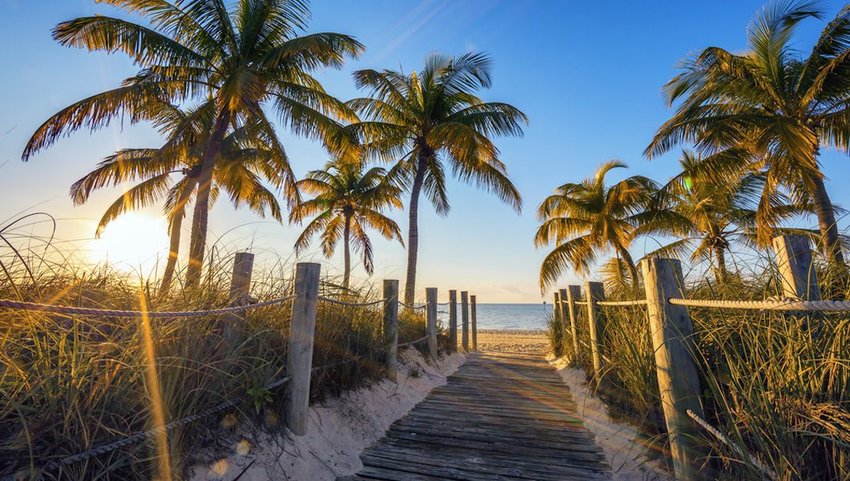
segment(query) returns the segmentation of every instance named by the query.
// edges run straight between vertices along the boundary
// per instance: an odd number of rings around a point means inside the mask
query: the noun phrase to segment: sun
[[[168,245],[167,226],[164,219],[138,213],[130,213],[121,216],[109,223],[102,233],[100,238],[90,240],[90,261],[96,264],[107,264],[114,268],[127,273],[139,274],[146,277],[153,274],[159,262],[167,257]]]

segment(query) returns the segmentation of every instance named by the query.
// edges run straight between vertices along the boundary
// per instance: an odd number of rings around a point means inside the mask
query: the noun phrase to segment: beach
[[[548,340],[544,331],[538,330],[503,330],[487,329],[485,330],[479,330],[477,335],[478,345],[478,350],[486,352],[509,352],[538,353],[542,356],[546,354],[549,349]]]

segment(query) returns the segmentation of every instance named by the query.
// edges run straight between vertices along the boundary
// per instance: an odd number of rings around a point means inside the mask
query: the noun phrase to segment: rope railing
[[[41,472],[54,470],[61,467],[74,464],[109,453],[117,449],[124,448],[147,440],[160,432],[168,432],[178,427],[187,425],[238,405],[238,400],[231,399],[218,404],[199,413],[193,414],[171,422],[163,426],[154,428],[146,431],[141,431],[114,441],[109,442],[79,453],[64,457],[58,460],[49,462],[41,468]],[[285,384],[291,379],[288,375],[264,385],[265,389],[272,390]]]
[[[426,335],[421,338],[411,341],[405,343],[401,343],[396,346],[399,348],[415,345],[428,339],[429,335]]]
[[[292,295],[261,302],[220,308],[195,311],[141,311],[104,309],[59,305],[54,305],[32,302],[0,299],[0,307],[9,309],[70,315],[83,315],[126,318],[138,317],[159,318],[171,318],[200,317],[233,313],[279,304],[295,299],[296,295]]]
[[[318,300],[332,304],[353,307],[367,307],[384,303],[388,299],[381,299],[373,301],[361,302],[357,303],[353,302],[347,302],[327,297],[319,296]]]
[[[831,301],[827,300],[813,301],[807,301],[795,298],[771,299],[759,301],[735,300],[706,300],[675,298],[671,298],[667,301],[673,305],[692,307],[749,310],[803,311],[831,311],[835,312],[850,311],[850,301]]]
[[[597,301],[596,304],[602,306],[639,306],[646,305],[647,301],[644,299],[639,299],[637,300],[610,301]]]
[[[414,305],[410,305],[403,302],[399,301],[399,305],[411,309],[424,309],[428,306],[424,305],[416,306]]]
[[[757,468],[771,480],[778,480],[777,474],[748,452],[733,442],[724,434],[690,409],[686,409],[686,414],[695,422],[721,442],[732,449],[735,453],[744,458],[751,464]]]

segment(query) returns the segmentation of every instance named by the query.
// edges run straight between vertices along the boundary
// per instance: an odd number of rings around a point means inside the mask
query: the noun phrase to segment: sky
[[[350,72],[361,68],[419,70],[429,52],[460,54],[471,50],[488,52],[494,60],[493,86],[479,95],[486,100],[512,103],[528,115],[530,122],[522,138],[500,138],[495,141],[525,204],[521,215],[476,187],[453,181],[447,185],[452,209],[447,217],[440,217],[426,204],[420,215],[420,247],[417,285],[423,298],[425,287],[438,287],[442,300],[450,288],[477,293],[479,302],[541,302],[537,272],[548,250],[535,248],[532,241],[537,225],[535,207],[560,184],[584,179],[606,160],[619,159],[631,167],[612,173],[611,181],[639,173],[661,181],[676,173],[677,150],[650,162],[641,155],[657,127],[672,114],[662,99],[661,86],[675,74],[678,61],[711,45],[737,52],[746,48],[745,28],[763,1],[656,1],[652,2],[544,0],[314,0],[308,32],[333,31],[352,35],[367,46],[364,55],[339,69],[316,73],[328,91],[342,100],[366,94],[354,87]],[[130,147],[157,147],[162,141],[148,124],[132,126],[117,121],[96,133],[80,130],[22,163],[20,154],[31,133],[52,114],[76,100],[113,87],[137,70],[125,57],[62,47],[51,38],[51,28],[61,21],[92,14],[128,15],[92,0],[0,0],[0,225],[29,212],[47,212],[57,219],[57,238],[83,253],[105,249],[92,240],[99,215],[120,195],[121,189],[97,191],[86,205],[74,207],[67,194],[69,186],[115,150]],[[224,198],[212,210],[209,240],[222,252],[248,250],[257,254],[257,265],[271,265],[278,260],[322,262],[325,274],[341,274],[341,255],[325,261],[315,249],[295,258],[292,247],[300,229],[298,225],[283,225],[231,206]],[[127,246],[145,237],[149,259],[164,247],[165,225],[155,207],[117,227],[110,247]],[[370,279],[356,263],[353,275],[361,280],[404,279],[406,254],[403,247],[373,235],[376,271]],[[322,166],[329,158],[319,145],[278,128],[297,176]],[[821,159],[834,203],[850,206],[850,190],[842,188],[850,173],[847,155],[825,150]],[[809,50],[824,22],[810,19],[801,26],[795,44],[803,53]],[[631,250],[636,259],[657,247],[653,239],[640,239]],[[842,7],[839,1],[823,3],[828,19]],[[558,285],[588,280],[568,271]],[[390,215],[407,231],[407,214],[397,210]],[[47,224],[26,228],[43,235]],[[102,254],[85,254],[96,260],[110,259]]]

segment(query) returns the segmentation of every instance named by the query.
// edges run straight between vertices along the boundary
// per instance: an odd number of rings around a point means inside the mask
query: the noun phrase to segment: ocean
[[[477,304],[477,329],[516,330],[547,330],[547,317],[552,311],[552,304]],[[439,311],[441,311],[438,317],[442,322],[447,322],[448,317],[447,312],[449,306],[440,306]],[[460,303],[458,303],[458,322],[461,323]]]

